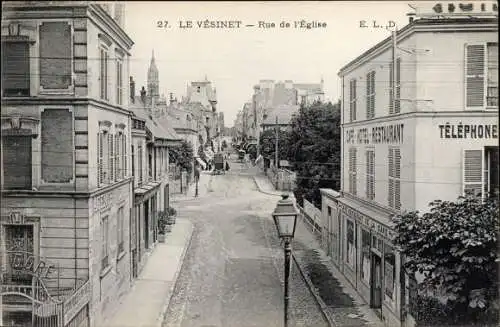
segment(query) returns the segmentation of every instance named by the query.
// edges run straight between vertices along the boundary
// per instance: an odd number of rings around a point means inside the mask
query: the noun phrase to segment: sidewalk
[[[260,171],[257,175],[253,177],[256,185],[261,193],[264,193],[269,195],[273,195],[280,196],[283,194],[290,194],[291,197],[293,197],[293,192],[283,191],[277,191],[270,181],[269,181],[268,177],[261,172]]]
[[[114,315],[105,321],[103,326],[118,327],[149,326],[147,327],[161,326],[163,319],[163,315],[170,301],[183,260],[190,243],[193,230],[193,225],[188,219],[177,218],[171,233],[166,238],[165,243],[158,243],[148,259],[140,275],[134,283],[131,289],[122,299]]]
[[[366,326],[381,327],[385,325],[369,307],[338,269],[336,268],[331,260],[321,248],[321,244],[316,237],[308,223],[299,217],[297,224],[293,245],[293,257],[297,265],[309,288],[315,297],[331,326],[340,327],[357,327]],[[282,192],[276,191],[273,185],[262,172],[253,177],[260,192],[271,195],[280,195],[287,192]],[[293,196],[292,192],[289,193]]]
[[[210,171],[201,171],[200,176],[198,183],[198,197],[204,196],[209,192],[209,188],[212,175]],[[194,182],[189,185],[187,192],[185,194],[175,193],[170,195],[170,201],[173,203],[181,202],[195,199],[196,183]]]

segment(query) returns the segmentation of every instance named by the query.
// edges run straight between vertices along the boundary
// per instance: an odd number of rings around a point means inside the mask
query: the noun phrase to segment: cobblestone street
[[[259,193],[252,178],[253,169],[244,168],[242,164],[232,162],[230,171],[225,175],[205,176],[208,180],[205,191],[199,198],[172,204],[178,209],[179,217],[188,218],[194,223],[195,229],[172,299],[165,315],[164,327],[219,326],[283,326],[283,251],[276,233],[271,214],[279,197]],[[296,266],[293,266],[290,278],[290,326],[328,326],[319,307],[302,278]]]

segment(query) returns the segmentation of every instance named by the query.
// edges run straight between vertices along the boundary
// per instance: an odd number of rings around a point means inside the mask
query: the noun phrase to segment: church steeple
[[[154,49],[152,51],[152,55],[149,68],[148,70],[147,81],[148,91],[147,89],[147,94],[150,99],[154,98],[153,97],[157,100],[159,97],[159,76],[158,69],[155,62]]]

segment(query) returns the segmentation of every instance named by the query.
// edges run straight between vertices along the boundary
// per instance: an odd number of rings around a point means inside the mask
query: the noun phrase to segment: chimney
[[[144,106],[145,104],[146,106],[146,91],[144,86],[142,86],[142,88],[140,92],[141,100]]]
[[[130,89],[130,98],[132,103],[135,103],[135,81],[134,81],[132,76],[130,76],[130,83],[129,81]]]

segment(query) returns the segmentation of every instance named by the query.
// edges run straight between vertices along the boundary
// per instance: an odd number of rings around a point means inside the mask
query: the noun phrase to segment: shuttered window
[[[463,195],[480,196],[483,192],[483,187],[484,183],[483,178],[483,161],[484,153],[482,148],[477,150],[463,150]]]
[[[105,144],[107,139],[106,134],[105,132],[101,132],[97,134],[97,152],[98,154],[97,169],[98,187],[105,183],[106,183],[106,175],[105,164],[104,159],[105,159],[104,155],[105,151]]]
[[[401,179],[400,181],[401,173],[401,156],[399,148],[389,148],[388,162],[389,162],[388,169],[389,167],[388,176],[388,203],[389,207],[399,210],[401,207],[400,195],[401,191]]]
[[[349,91],[350,97],[350,120],[351,122],[356,120],[356,81],[357,80],[353,79],[350,82],[350,93]]]
[[[122,134],[122,178],[128,177],[127,176],[127,148],[126,135],[124,134]]]
[[[394,111],[394,113],[398,113],[400,112],[400,108],[401,88],[401,58],[397,58],[396,61],[396,71],[395,90]]]
[[[371,149],[366,151],[366,198],[372,201],[375,197],[375,151]]]
[[[2,90],[3,96],[30,96],[30,76],[29,53],[29,44],[26,42],[2,42],[2,65],[1,69],[2,75]]]
[[[123,102],[123,76],[122,78],[123,72],[123,63],[121,58],[117,58],[116,63],[116,79],[117,77],[116,86],[116,90],[117,104],[122,106]]]
[[[114,179],[114,164],[115,160],[114,153],[114,147],[113,136],[110,132],[108,135],[108,163],[107,167],[109,179],[108,183],[109,182],[110,183],[115,180]]]
[[[371,72],[367,74],[366,79],[367,77],[366,98],[366,118],[369,119],[374,118],[375,114],[375,71],[371,71]]]
[[[100,95],[101,99],[107,100],[109,99],[108,94],[108,67],[109,57],[108,50],[102,46],[100,48],[100,73],[99,77],[100,83]]]
[[[465,87],[466,89],[466,107],[469,109],[479,109],[484,107],[485,89],[485,60],[486,44],[467,44],[465,53],[466,65]]]
[[[349,193],[356,195],[357,193],[357,183],[356,176],[357,156],[357,149],[355,148],[350,148],[349,151]]]
[[[115,170],[114,179],[116,181],[122,178],[121,173],[121,154],[120,149],[121,145],[121,141],[120,139],[122,134],[121,133],[117,133],[116,135],[115,133],[114,150],[114,166]]]

